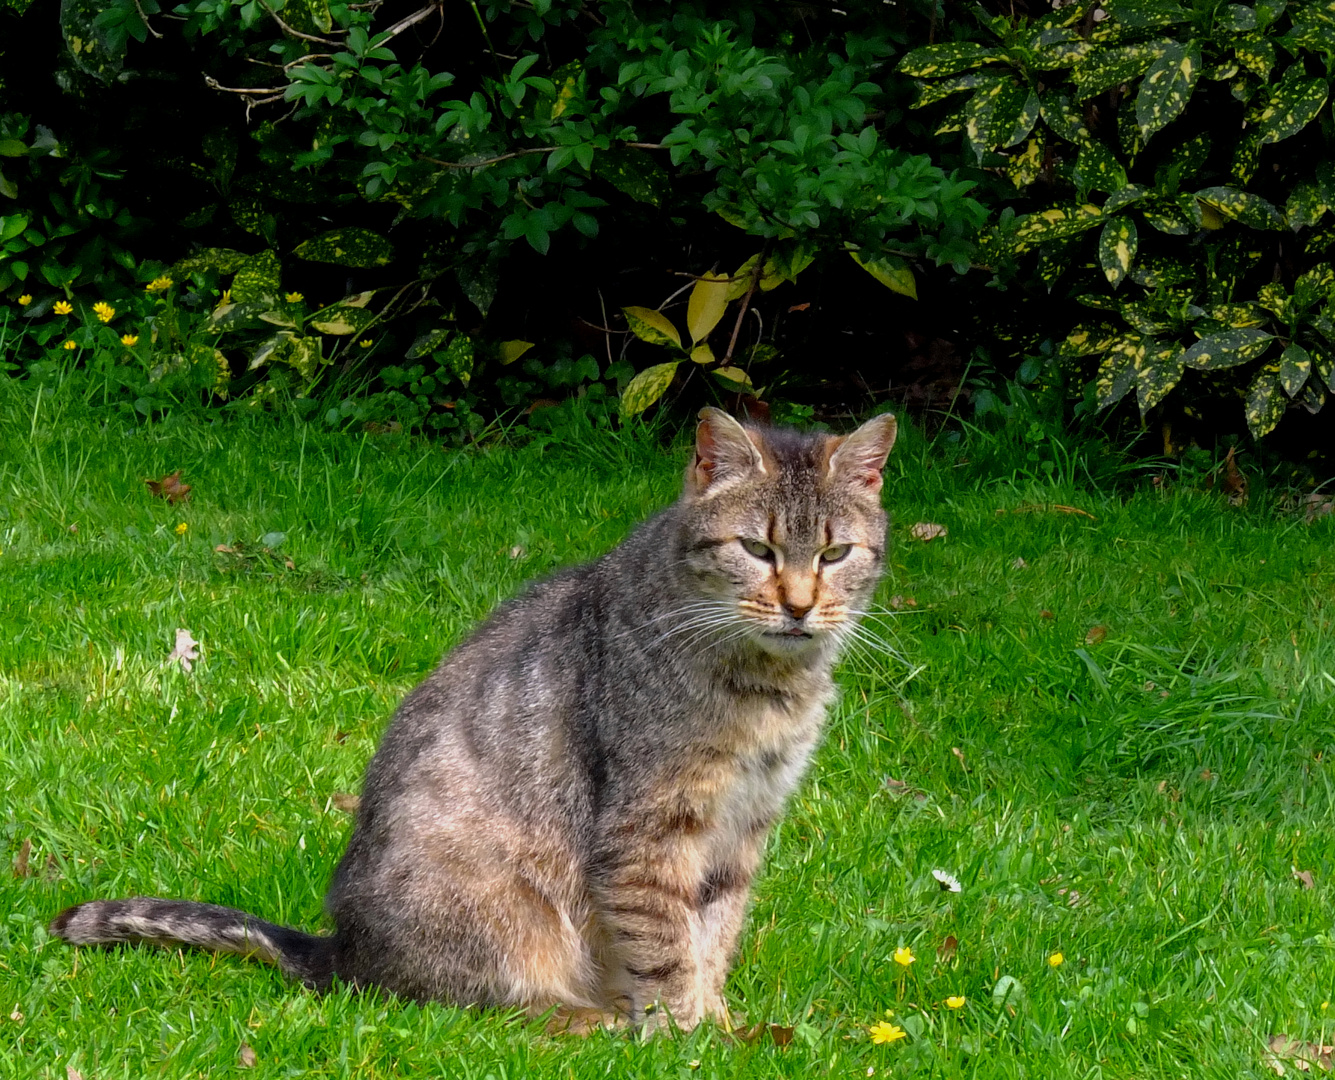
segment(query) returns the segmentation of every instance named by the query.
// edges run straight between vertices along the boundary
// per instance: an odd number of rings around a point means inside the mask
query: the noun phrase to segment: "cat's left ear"
[[[880,492],[882,485],[882,471],[897,434],[897,420],[889,413],[874,417],[838,443],[828,462],[828,477],[831,482],[873,495]]]

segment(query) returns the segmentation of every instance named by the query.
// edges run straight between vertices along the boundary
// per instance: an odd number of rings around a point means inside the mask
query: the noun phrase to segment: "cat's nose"
[[[801,621],[804,617],[815,605],[811,603],[804,604],[788,602],[782,605],[786,611],[795,621]]]

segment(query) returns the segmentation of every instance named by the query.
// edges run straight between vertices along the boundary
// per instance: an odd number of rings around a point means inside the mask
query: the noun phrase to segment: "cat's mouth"
[[[809,639],[813,637],[812,633],[799,627],[792,627],[784,630],[767,632],[766,636],[772,637],[793,638]]]

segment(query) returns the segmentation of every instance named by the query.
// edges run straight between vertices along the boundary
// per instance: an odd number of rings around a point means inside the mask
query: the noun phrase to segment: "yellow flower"
[[[1329,1006],[1329,1001],[1323,1001],[1320,1006],[1321,1011],[1326,1011]]]
[[[220,302],[222,304],[227,304],[231,303],[231,291],[229,287],[223,291]]]
[[[303,293],[298,292],[289,292],[285,298],[288,303],[298,303],[304,299]]]
[[[950,996],[946,998],[946,1005],[951,1009],[961,1009],[966,1003],[966,998],[963,996]]]
[[[359,341],[359,347],[364,349],[372,347],[373,341],[369,338],[367,339],[363,339]]]
[[[33,298],[31,294],[23,294],[18,299],[18,305],[27,307],[32,302]]]
[[[909,946],[901,946],[894,951],[893,958],[894,962],[906,968],[916,961]]]
[[[1064,962],[1064,958],[1063,954],[1059,952],[1055,952],[1048,957],[1048,963],[1050,967],[1055,968],[1061,966]]]
[[[56,302],[53,309],[56,314],[63,315],[70,314],[73,310],[72,304],[64,300]]]
[[[127,333],[120,338],[121,343],[127,347],[132,347],[137,344],[139,339],[138,335]]]
[[[184,522],[180,522],[174,529],[175,534],[179,536],[184,535],[188,529],[188,524]]]
[[[902,1028],[886,1021],[881,1021],[868,1028],[872,1043],[892,1043],[907,1037],[906,1031]]]
[[[147,292],[160,292],[169,289],[174,283],[172,278],[168,275],[162,275],[152,280],[145,288]]]
[[[71,351],[78,348],[77,344],[73,339],[69,339],[64,342],[62,347],[67,351]]]
[[[93,311],[100,322],[108,324],[115,315],[115,308],[103,301],[99,301],[92,306]]]

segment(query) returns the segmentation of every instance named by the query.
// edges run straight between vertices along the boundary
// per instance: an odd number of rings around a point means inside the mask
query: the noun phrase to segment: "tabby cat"
[[[725,1013],[722,991],[766,837],[817,744],[834,688],[830,672],[881,577],[888,522],[880,501],[883,466],[896,434],[894,417],[879,415],[846,438],[743,426],[719,410],[705,409],[681,497],[603,558],[545,579],[500,607],[403,701],[367,771],[354,831],[326,898],[333,934],[316,937],[230,909],[196,902],[143,898],[82,903],[56,916],[51,931],[76,945],[145,941],[258,956],[312,987],[372,984],[409,998],[552,1011],[572,1026],[673,1023],[683,1029]]]

